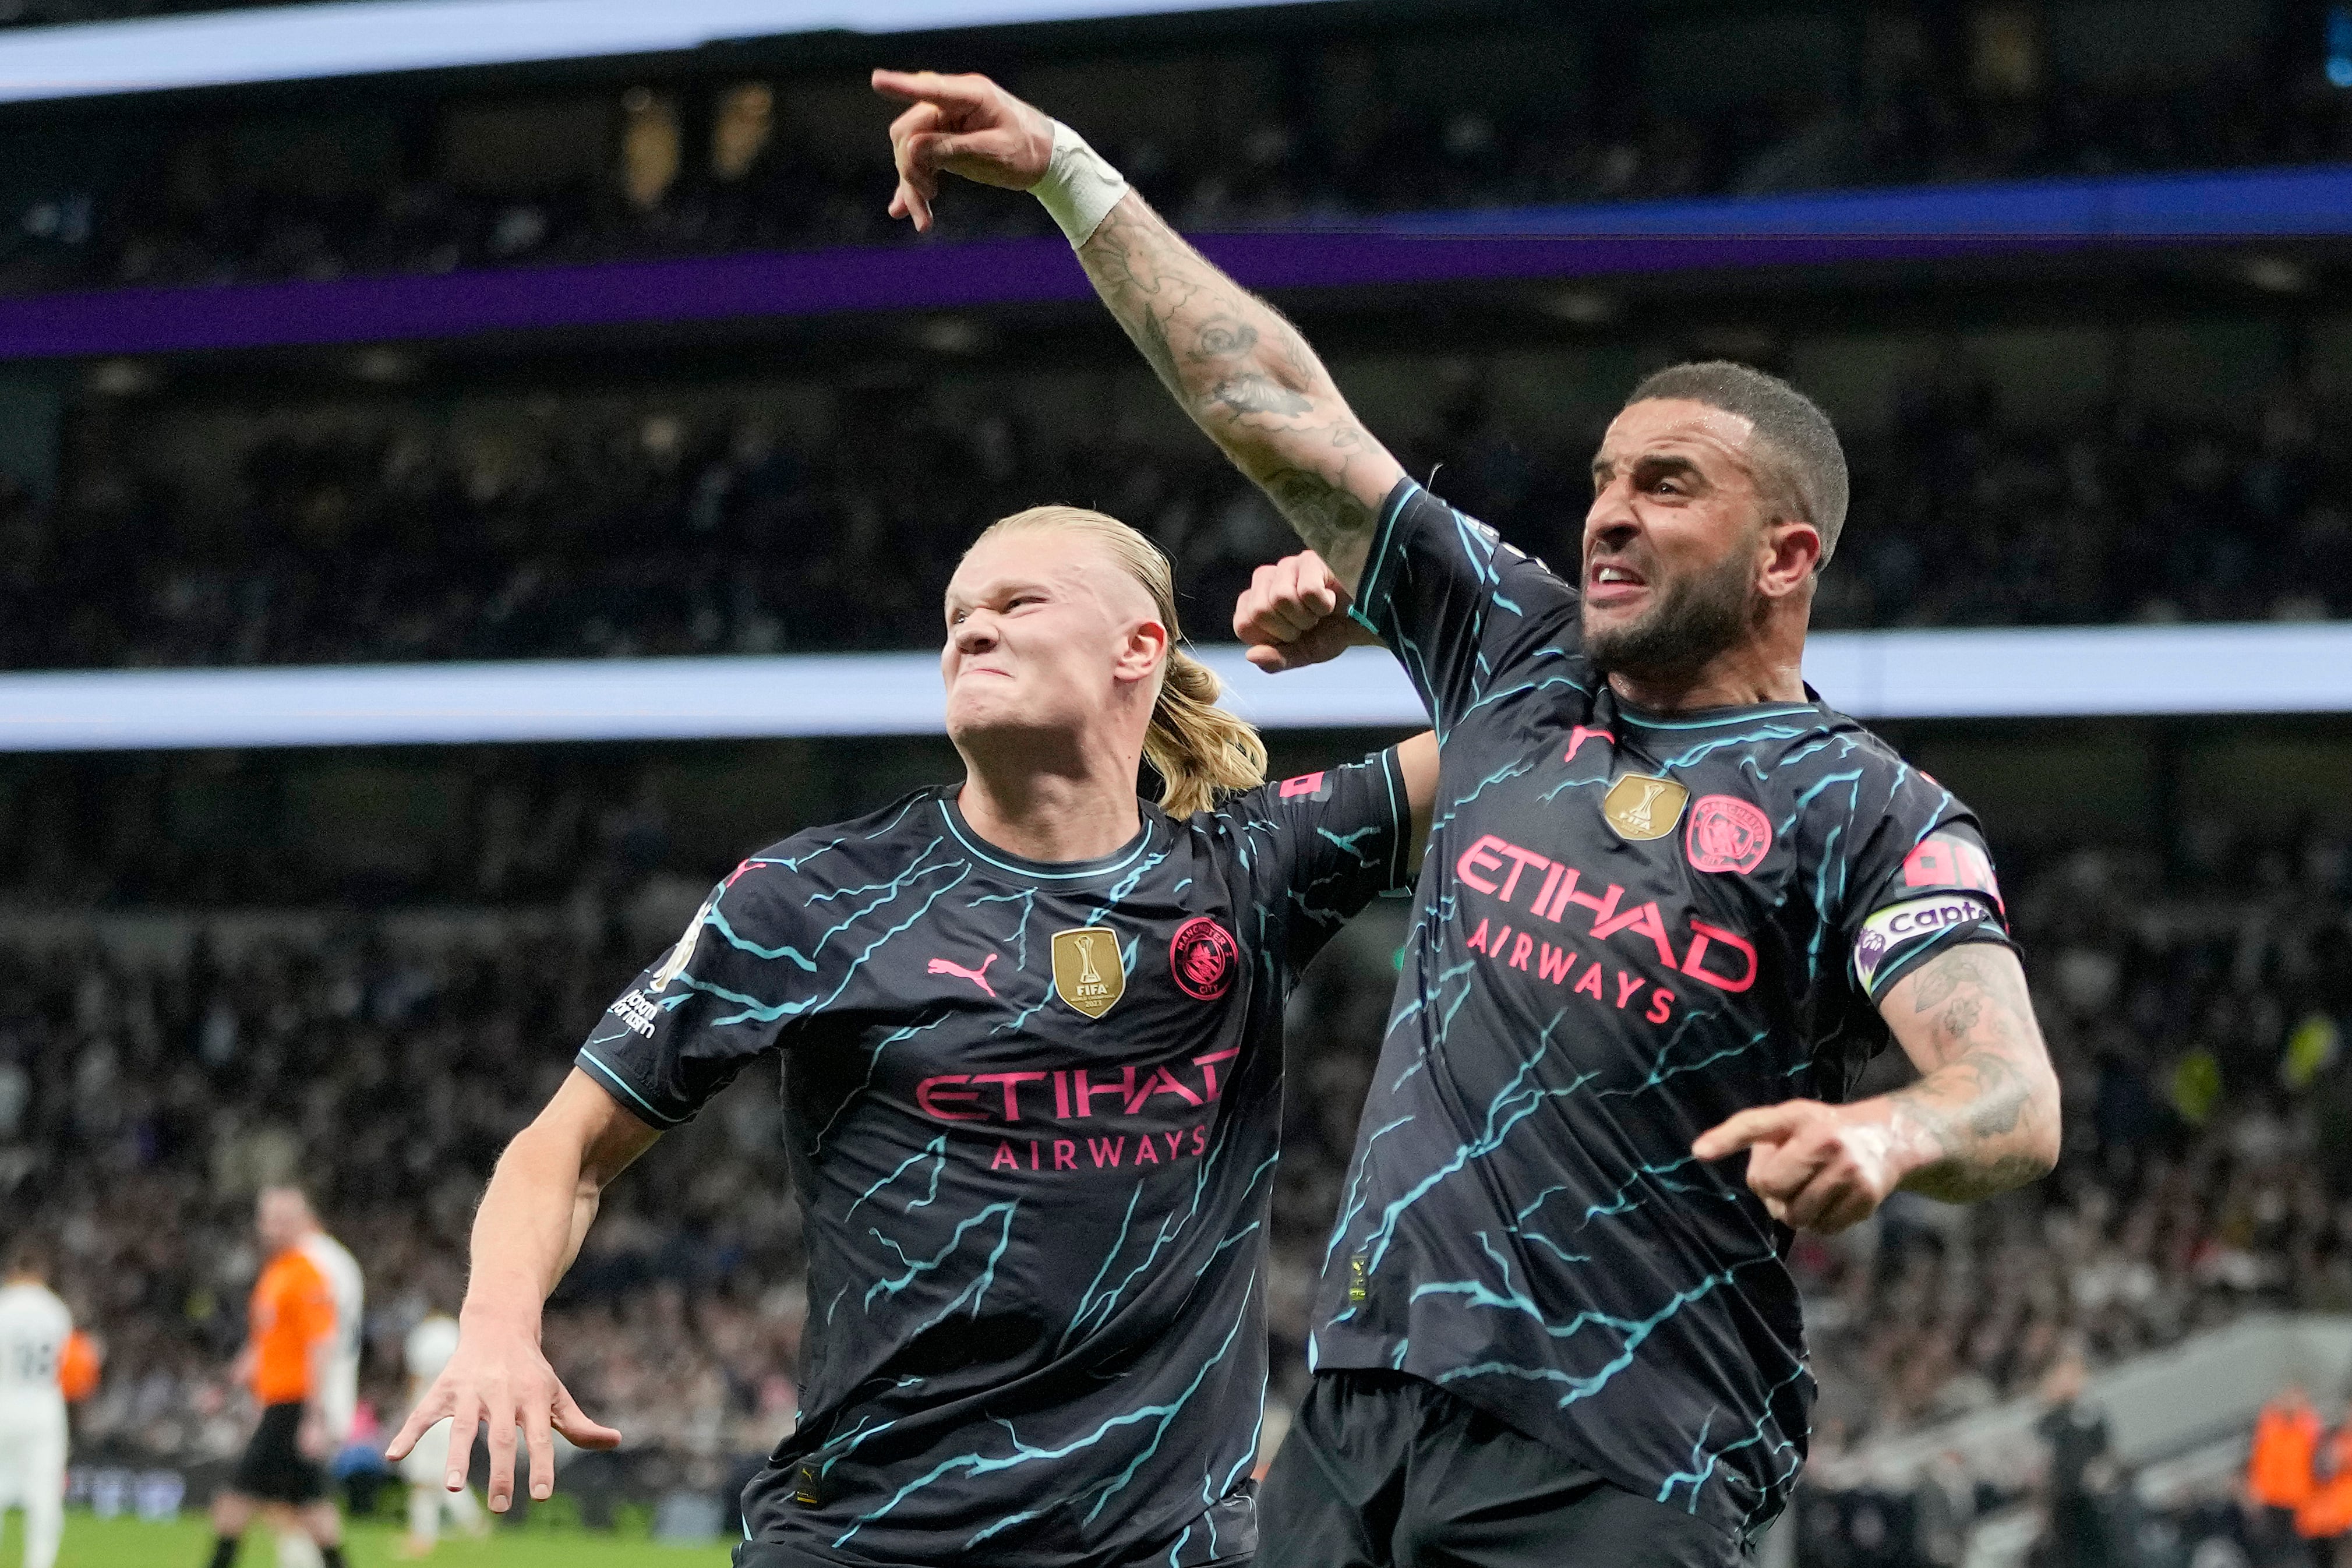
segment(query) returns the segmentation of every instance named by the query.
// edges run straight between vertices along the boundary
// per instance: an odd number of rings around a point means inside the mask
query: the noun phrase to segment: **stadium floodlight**
[[[683,51],[714,43],[823,31],[887,34],[1254,7],[1302,0],[342,0],[339,3],[242,8],[161,17],[12,30],[0,37],[0,101],[25,101],[255,83]]]
[[[25,673],[0,676],[0,751],[27,752],[939,734],[944,709],[935,654],[897,654]],[[1806,674],[1831,704],[1864,719],[1970,719],[2352,712],[2352,624],[1823,633],[1810,641]],[[1425,723],[1418,700],[1390,657],[1368,647],[1314,669],[1268,677],[1226,646],[1202,651],[1228,684],[1227,704],[1266,729],[1387,728]]]

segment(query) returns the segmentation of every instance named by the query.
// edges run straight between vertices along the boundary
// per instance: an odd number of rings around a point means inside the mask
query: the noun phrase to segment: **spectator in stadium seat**
[[[2251,1443],[2245,1483],[2258,1568],[2305,1568],[2311,1557],[2296,1530],[2296,1514],[2315,1489],[2315,1469],[2322,1431],[2320,1420],[2301,1384],[2290,1384],[2265,1405],[2257,1418]]]

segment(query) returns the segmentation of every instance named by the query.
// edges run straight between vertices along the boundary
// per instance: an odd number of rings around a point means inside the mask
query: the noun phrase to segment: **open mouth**
[[[1627,603],[1647,591],[1647,580],[1640,572],[1620,561],[1597,559],[1588,565],[1585,583],[1585,596],[1589,604],[1607,605]]]

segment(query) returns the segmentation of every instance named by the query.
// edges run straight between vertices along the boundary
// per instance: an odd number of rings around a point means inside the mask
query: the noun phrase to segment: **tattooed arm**
[[[1748,1149],[1748,1182],[1777,1220],[1802,1228],[1835,1232],[1866,1218],[1899,1185],[1947,1202],[1970,1202],[2006,1191],[2046,1173],[2055,1163],[2060,1138],[2058,1089],[2015,952],[1991,943],[1967,943],[1937,953],[1895,984],[1881,1005],[1881,1015],[1922,1077],[1903,1089],[1843,1107],[1800,1100],[1739,1112],[1698,1138],[1693,1152],[1709,1162]]]
[[[1244,290],[1208,262],[1131,190],[1077,252],[1104,302],[1186,412],[1265,493],[1351,594],[1361,575],[1380,507],[1403,472],[1396,459],[1361,426],[1302,335],[1270,305]]]
[[[1973,942],[1948,949],[1906,975],[1887,994],[1881,1010],[1898,1043],[1922,1075],[1918,1082],[1864,1105],[1882,1105],[1911,1166],[1901,1184],[1946,1202],[1967,1202],[1999,1194],[2044,1174],[2056,1163],[2060,1134],[2058,1088],[2016,952],[1993,943]]]
[[[1076,252],[1103,301],[1187,413],[1265,493],[1349,591],[1362,573],[1380,507],[1404,472],[1394,458],[1365,431],[1302,336],[1278,312],[1210,264],[1134,192],[1129,190]],[[1053,154],[1053,121],[984,77],[877,71],[876,89],[911,105],[891,128],[900,182],[890,210],[927,229],[941,171],[985,184],[1027,191],[1044,179]]]

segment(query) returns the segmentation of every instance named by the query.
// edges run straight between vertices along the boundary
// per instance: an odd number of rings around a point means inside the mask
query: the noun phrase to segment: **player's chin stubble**
[[[1686,575],[1665,586],[1647,613],[1618,625],[1585,626],[1584,652],[1601,672],[1658,678],[1693,673],[1748,636],[1754,619],[1753,560],[1743,551],[1733,551],[1718,564]]]

